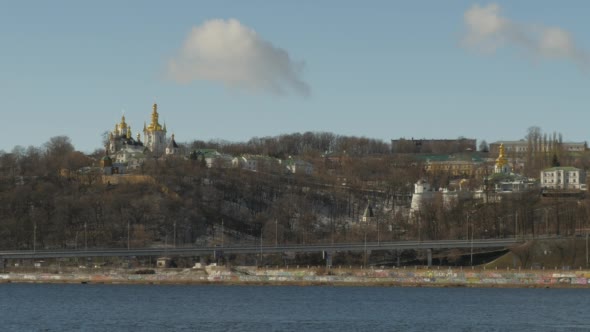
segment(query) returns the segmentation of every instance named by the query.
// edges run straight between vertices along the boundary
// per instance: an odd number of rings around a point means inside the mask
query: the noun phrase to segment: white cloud
[[[502,16],[500,6],[493,3],[485,6],[474,5],[464,13],[464,21],[467,31],[464,42],[468,47],[485,52],[493,52],[502,46],[513,45],[522,48],[534,57],[539,57],[549,59],[563,59],[571,61],[583,69],[588,69],[590,65],[590,54],[578,46],[569,32],[561,28],[515,22]]]
[[[306,97],[310,92],[310,88],[301,78],[304,66],[303,62],[294,62],[286,51],[261,38],[255,31],[243,25],[235,19],[224,20],[216,19],[207,21],[198,27],[193,27],[178,55],[169,61],[167,71],[170,78],[182,83],[188,83],[194,80],[204,80],[220,82],[229,87],[255,91],[264,91],[281,94],[293,91]]]
[[[478,5],[475,5],[465,13],[464,18],[465,23],[468,29],[468,33],[465,40],[470,46],[477,46],[482,47],[486,50],[495,50],[501,40],[503,30],[506,28],[506,21],[499,16],[500,7],[496,4],[492,4],[483,8]]]

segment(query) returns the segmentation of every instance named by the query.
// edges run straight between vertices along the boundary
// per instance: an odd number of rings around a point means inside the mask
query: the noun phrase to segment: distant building
[[[167,140],[166,135],[167,131],[165,123],[163,126],[159,123],[159,114],[157,110],[159,105],[153,103],[153,110],[151,116],[151,121],[149,125],[144,124],[144,130],[143,128],[145,145],[153,155],[159,157],[165,152],[165,148],[167,144]]]
[[[429,183],[422,179],[414,184],[414,192],[411,199],[410,216],[413,217],[415,213],[419,211],[424,203],[430,201],[434,198],[435,192],[431,188]]]
[[[138,133],[136,138],[133,138],[131,126],[127,124],[125,116],[122,116],[120,123],[116,123],[114,130],[109,133],[109,137],[108,150],[109,154],[113,156],[117,159],[117,154],[121,151],[125,150],[143,153],[145,147],[143,143],[140,139],[140,135]]]
[[[267,156],[259,155],[242,155],[244,156],[237,157],[233,159],[232,164],[236,167],[242,168],[242,169],[254,172],[275,172],[279,170],[282,163],[283,162],[279,159]]]
[[[553,167],[541,171],[541,186],[548,189],[581,190],[586,190],[586,171],[573,167]]]
[[[233,156],[227,154],[223,154],[214,149],[200,149],[192,151],[189,157],[192,159],[198,160],[204,162],[207,168],[228,168],[237,167],[234,161]]]
[[[285,161],[285,165],[288,172],[294,174],[302,174],[311,175],[313,172],[313,165],[310,163],[302,160],[289,158]]]
[[[424,204],[432,203],[436,200],[441,201],[445,209],[450,209],[457,205],[459,201],[468,200],[473,197],[473,193],[469,191],[463,185],[467,182],[463,179],[460,183],[458,190],[453,191],[446,188],[439,188],[439,190],[434,190],[426,180],[420,180],[414,184],[414,193],[412,194],[410,208],[410,220],[414,220],[418,217],[418,212],[422,209]]]
[[[108,154],[108,152],[101,160],[100,162],[100,166],[103,171],[102,170],[102,174],[107,175],[109,175],[113,174],[113,164],[112,160]]]
[[[511,154],[523,154],[527,152],[529,148],[529,142],[526,140],[520,140],[516,141],[499,141],[489,144],[490,152],[491,154],[495,154],[499,153],[500,145],[503,145],[506,153]],[[587,142],[567,142],[557,143],[563,151],[572,152],[584,152],[587,148]],[[544,152],[548,152],[552,151],[553,147],[553,143],[549,142],[535,149]]]
[[[416,159],[424,161],[424,167],[427,172],[433,174],[444,173],[454,177],[458,177],[467,178],[477,176],[483,176],[488,173],[486,166],[482,157],[474,153],[470,154],[467,153],[461,154],[450,155],[446,154],[440,155],[422,155]]]
[[[179,147],[176,142],[175,139],[174,135],[173,133],[166,148],[166,155],[171,156],[177,156],[179,153]]]
[[[361,222],[366,223],[370,223],[373,219],[375,217],[373,209],[370,202],[368,202],[367,207],[366,207],[360,220]]]
[[[528,178],[512,172],[512,168],[506,157],[504,146],[500,145],[499,149],[499,154],[496,160],[493,173],[484,177],[485,185],[483,189],[476,191],[470,191],[466,185],[468,181],[464,179],[459,182],[459,187],[455,190],[449,190],[446,188],[433,189],[426,181],[420,180],[415,184],[410,207],[410,220],[415,220],[419,215],[418,213],[425,203],[440,202],[444,208],[451,209],[459,203],[457,202],[473,199],[482,199],[488,201],[499,201],[506,195],[534,190],[538,188],[538,182],[534,179]],[[482,167],[485,167],[482,162]]]
[[[507,174],[511,172],[512,168],[509,164],[506,157],[505,153],[505,149],[503,144],[500,144],[498,151],[499,156],[496,160],[495,168],[494,169],[494,173],[503,173]]]
[[[127,124],[125,116],[122,116],[121,121],[115,125],[114,130],[109,133],[108,140],[108,150],[111,156],[118,162],[125,163],[129,163],[131,159],[136,160],[141,160],[145,159],[144,153],[148,153],[155,157],[160,157],[165,154],[174,155],[177,151],[178,147],[173,136],[169,142],[166,136],[167,131],[166,126],[159,123],[158,105],[153,103],[153,108],[149,125],[145,123],[143,128],[144,140],[142,141],[139,132],[134,139],[131,129],[131,125]]]
[[[493,192],[500,194],[523,192],[539,188],[536,180],[514,173],[513,170],[506,157],[506,150],[503,144],[500,144],[498,151],[498,156],[494,168],[494,173],[485,179],[486,185],[489,189],[493,187]]]
[[[413,139],[415,138],[407,139],[402,138],[395,140],[391,140],[391,153],[431,153],[440,154],[444,153],[449,154],[470,151],[476,151],[476,139],[461,138],[455,139]]]

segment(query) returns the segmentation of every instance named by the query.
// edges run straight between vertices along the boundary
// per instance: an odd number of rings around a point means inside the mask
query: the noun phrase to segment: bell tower
[[[149,125],[144,125],[144,143],[147,148],[151,151],[154,156],[160,156],[164,153],[167,142],[166,137],[166,126],[162,127],[159,122],[158,106],[155,102],[153,105],[153,110],[151,116],[151,121]]]
[[[500,144],[499,151],[499,155],[497,159],[496,158],[495,170],[494,168],[495,173],[501,173],[506,174],[511,172],[511,169],[508,163],[507,159],[505,155],[505,149],[503,144]]]

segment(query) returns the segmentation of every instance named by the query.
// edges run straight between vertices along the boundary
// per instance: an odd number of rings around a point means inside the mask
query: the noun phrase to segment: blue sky
[[[124,112],[135,135],[149,119],[152,102],[158,102],[161,119],[180,142],[215,139],[243,141],[255,136],[272,136],[291,132],[323,131],[388,140],[401,137],[440,138],[470,137],[489,141],[523,138],[528,127],[537,125],[547,132],[560,131],[568,141],[588,141],[588,84],[590,80],[590,51],[589,2],[573,0],[562,6],[553,1],[512,1],[484,2],[462,1],[261,1],[24,1],[4,1],[0,13],[0,91],[3,128],[0,132],[0,150],[10,151],[15,146],[40,146],[52,136],[68,135],[77,149],[88,152],[100,147],[101,133],[111,130]],[[243,63],[241,54],[226,70],[223,63],[200,65],[213,73],[196,70],[189,80],[180,80],[170,74],[170,62],[181,63],[182,72],[193,71],[194,57],[181,57],[192,30],[207,27],[214,37],[217,30],[206,22],[220,18],[220,30],[233,18],[239,31],[256,31],[250,37],[263,48],[251,57],[263,56]],[[465,14],[472,9],[477,27],[484,29],[469,43],[465,42],[472,28],[466,24]],[[279,65],[274,70],[260,67],[270,59],[280,59],[283,50],[291,63]],[[228,83],[236,71],[234,65],[247,67],[238,84]],[[544,32],[558,31],[548,47],[536,47],[544,44]],[[490,16],[502,25],[479,25]],[[529,33],[534,47],[518,38]],[[222,52],[234,42],[218,45]]]

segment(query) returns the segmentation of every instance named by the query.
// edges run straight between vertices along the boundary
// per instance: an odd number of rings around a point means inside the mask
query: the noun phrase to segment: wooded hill
[[[328,133],[305,133],[253,139],[246,143],[210,142],[195,142],[183,144],[181,148],[187,156],[195,149],[213,148],[232,155],[258,154],[280,158],[296,157],[313,163],[314,175],[292,174],[279,170],[253,172],[238,168],[208,168],[201,161],[188,158],[148,158],[137,174],[142,181],[110,181],[98,176],[77,176],[77,169],[96,165],[105,153],[99,149],[89,156],[77,151],[67,137],[53,137],[42,147],[15,148],[9,153],[0,153],[0,249],[27,249],[117,247],[140,247],[172,245],[216,244],[223,238],[225,242],[258,243],[298,243],[341,242],[407,239],[437,239],[514,236],[515,231],[522,235],[533,236],[549,234],[572,235],[588,227],[589,204],[587,199],[544,198],[537,192],[515,195],[499,202],[486,204],[476,201],[464,201],[449,209],[438,201],[426,204],[420,212],[420,222],[408,220],[407,210],[414,183],[421,178],[428,178],[434,185],[445,186],[452,179],[448,176],[434,177],[426,173],[422,164],[409,154],[390,154],[388,144],[372,139],[340,136]],[[369,204],[374,212],[374,217],[367,226],[358,222]]]

